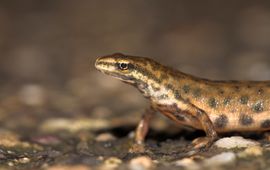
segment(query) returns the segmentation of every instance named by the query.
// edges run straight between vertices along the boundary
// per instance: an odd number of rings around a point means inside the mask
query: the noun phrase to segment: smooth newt
[[[154,113],[158,111],[171,119],[177,123],[190,126],[197,129],[201,129],[205,131],[207,137],[195,139],[193,143],[195,148],[209,147],[218,137],[216,133],[232,131],[261,131],[270,129],[270,81],[218,81],[199,78],[160,64],[149,58],[130,56],[117,53],[112,55],[101,57],[96,60],[95,66],[100,71],[123,81],[136,87],[144,96],[150,100],[150,106],[145,113],[136,130],[135,141],[139,144],[143,144],[146,135],[148,131],[149,123]]]

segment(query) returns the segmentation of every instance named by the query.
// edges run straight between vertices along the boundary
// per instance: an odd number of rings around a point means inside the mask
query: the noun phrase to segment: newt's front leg
[[[198,149],[210,147],[213,143],[218,138],[217,133],[214,128],[214,126],[210,119],[206,113],[206,112],[200,109],[198,109],[196,113],[196,116],[199,121],[200,122],[202,127],[206,134],[206,137],[204,137],[196,138],[196,139],[192,141],[192,145],[193,144],[195,149]]]
[[[152,118],[155,113],[155,110],[151,107],[147,109],[146,110],[144,114],[143,114],[142,118],[139,123],[136,129],[135,134],[135,144],[131,147],[129,151],[132,152],[144,152],[144,141],[149,129],[149,125]]]

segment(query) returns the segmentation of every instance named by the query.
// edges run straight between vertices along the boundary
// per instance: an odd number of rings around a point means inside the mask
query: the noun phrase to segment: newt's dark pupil
[[[120,62],[119,67],[121,70],[125,70],[128,69],[128,64],[126,63],[121,63]]]

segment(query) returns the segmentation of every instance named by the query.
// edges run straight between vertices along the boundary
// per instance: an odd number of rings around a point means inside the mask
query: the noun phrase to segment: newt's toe
[[[199,137],[192,141],[192,146],[193,144],[194,149],[206,149],[210,147],[213,143],[215,140],[215,139],[208,137]]]

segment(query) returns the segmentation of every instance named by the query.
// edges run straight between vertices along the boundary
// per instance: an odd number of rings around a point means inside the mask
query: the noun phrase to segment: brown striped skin
[[[115,54],[98,58],[95,65],[97,69],[104,73],[119,79],[138,88],[141,93],[150,100],[152,109],[162,113],[177,123],[187,125],[205,131],[210,145],[217,137],[216,132],[239,131],[260,131],[270,129],[270,81],[216,81],[195,77],[162,65],[148,58],[129,56],[121,54]],[[145,136],[148,130],[136,133],[140,135]],[[142,124],[148,127],[149,119]],[[138,143],[143,142],[143,137]]]

